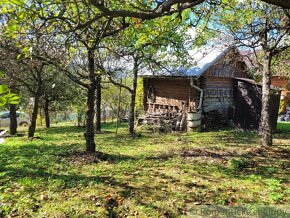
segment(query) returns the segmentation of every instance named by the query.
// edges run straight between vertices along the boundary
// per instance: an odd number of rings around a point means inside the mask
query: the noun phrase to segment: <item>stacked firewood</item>
[[[151,126],[152,129],[156,130],[156,129],[160,132],[182,131],[186,130],[186,114],[182,113],[175,112],[167,113],[157,112],[153,112],[155,113],[148,113],[143,117],[138,119],[138,125],[146,125]]]
[[[202,121],[202,130],[206,131],[209,130],[218,128],[223,127],[228,125],[227,119],[223,113],[222,113],[217,110],[214,110],[207,113],[204,113]]]

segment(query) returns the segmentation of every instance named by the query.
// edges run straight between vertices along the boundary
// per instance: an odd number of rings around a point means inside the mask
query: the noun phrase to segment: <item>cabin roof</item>
[[[234,80],[243,81],[251,84],[256,85],[261,87],[263,85],[260,83],[255,81],[255,80],[247,78],[233,78]]]
[[[154,74],[146,72],[139,76],[146,77],[151,77],[166,78],[170,77],[175,78],[188,78],[199,77],[205,73],[208,69],[224,56],[229,50],[233,48],[234,47],[224,46],[213,46],[211,47],[205,47],[198,50],[193,51],[189,51],[190,55],[194,57],[195,61],[194,65],[192,67],[186,68],[182,66],[175,69],[169,70],[161,70]]]
[[[233,78],[234,80],[246,82],[248,83],[259,87],[262,88],[262,83],[260,82],[258,82],[252,79],[246,78]],[[272,84],[270,88],[271,89],[273,89],[274,91],[275,88]]]

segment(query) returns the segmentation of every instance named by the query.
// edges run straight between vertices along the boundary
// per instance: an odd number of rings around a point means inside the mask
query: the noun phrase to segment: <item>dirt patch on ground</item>
[[[252,147],[245,150],[245,154],[247,154],[253,156],[267,157],[280,158],[284,159],[285,158],[290,158],[290,150],[288,149],[283,148],[279,147]]]
[[[94,163],[97,163],[99,161],[97,157],[97,154],[95,153],[84,152],[78,151],[80,152],[71,152],[65,155],[65,157],[68,161],[70,163],[76,165],[86,165]]]
[[[68,162],[69,162],[76,165],[87,165],[104,161],[110,163],[117,163],[117,162],[126,160],[130,159],[130,160],[134,159],[133,157],[119,154],[115,154],[99,152],[100,151],[94,152],[79,151],[75,151],[73,152],[68,152],[67,154],[61,155],[62,157],[67,158]]]
[[[73,152],[69,152],[59,156],[66,158],[71,164],[80,165],[86,165],[94,163],[97,163],[101,161],[108,161],[109,159],[107,155],[107,154],[100,152],[93,152],[79,151],[75,151]]]
[[[221,150],[214,150],[203,148],[196,148],[198,149],[186,150],[182,151],[181,156],[186,158],[189,157],[206,157],[222,159],[227,159],[228,157],[233,155],[233,153],[232,152],[228,152]]]
[[[263,147],[252,147],[244,150],[240,148],[232,148],[230,151],[226,150],[219,150],[207,148],[203,148],[187,149],[181,151],[180,156],[184,158],[187,161],[192,161],[212,163],[218,163],[225,164],[229,160],[235,158],[244,158],[250,160],[254,160],[262,158],[278,158],[282,160],[289,160],[290,156],[290,150],[284,148],[278,147],[271,147],[267,148]]]

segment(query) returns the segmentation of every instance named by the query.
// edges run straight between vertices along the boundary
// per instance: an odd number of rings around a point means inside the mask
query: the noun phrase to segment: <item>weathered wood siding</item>
[[[145,104],[145,110],[149,109],[148,108],[148,104],[151,103],[156,105],[167,106],[173,106],[179,110],[183,109],[188,110],[189,97],[191,102],[191,106],[193,107],[193,103],[196,98],[196,93],[194,89],[190,85],[190,80],[182,78],[145,78],[144,83],[144,92],[145,94],[144,99],[146,99]],[[148,99],[148,91],[151,87],[153,88],[155,97],[154,102],[150,102]]]
[[[288,84],[288,79],[284,77],[274,76],[272,76],[271,79],[271,85],[273,85],[275,87],[282,88],[280,89],[287,90]]]
[[[232,48],[225,54],[215,63],[211,66],[207,70],[203,76],[206,77],[214,77],[239,78],[248,78],[247,71],[247,67],[242,57],[236,48]]]
[[[227,117],[229,105],[230,107],[233,103],[233,78],[248,78],[247,71],[247,67],[237,49],[232,48],[203,74],[202,84],[201,85],[205,92],[203,105],[204,107],[204,111],[207,112],[215,110],[218,110],[223,113],[224,116]]]
[[[281,100],[283,107],[282,105],[281,111],[282,113],[286,113],[286,105],[288,104],[290,97],[290,79],[288,83],[288,78],[279,76],[272,76],[271,79],[271,85],[275,87],[276,88],[280,88],[282,90],[281,93]]]
[[[233,104],[233,83],[231,78],[207,77],[208,78],[204,78],[203,82],[204,96],[203,106],[204,112],[210,112],[208,111],[218,110],[224,114],[226,116],[228,111],[228,107]]]

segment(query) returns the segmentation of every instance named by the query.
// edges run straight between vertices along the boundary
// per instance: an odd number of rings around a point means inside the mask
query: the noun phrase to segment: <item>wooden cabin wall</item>
[[[206,113],[214,110],[218,110],[224,114],[226,116],[228,112],[228,108],[233,104],[233,83],[231,78],[212,77],[208,77],[203,79],[204,98],[203,103],[203,108]]]
[[[206,113],[217,109],[223,112],[224,115],[227,116],[229,106],[233,105],[233,83],[232,79],[237,77],[242,78],[248,78],[247,67],[240,54],[236,48],[232,48],[221,58],[206,71],[203,76],[201,81],[203,81],[201,85],[205,93],[203,105]]]
[[[196,92],[190,85],[190,80],[183,78],[145,78],[144,85],[144,100],[145,98],[144,104],[146,112],[148,109],[148,103],[149,103],[147,98],[148,92],[149,87],[153,87],[155,98],[154,102],[150,102],[151,104],[153,103],[157,106],[174,106],[178,111],[183,109],[187,111],[188,109],[188,105],[189,97],[191,100],[191,106],[193,106],[194,102],[197,97]]]
[[[237,49],[233,48],[228,52],[214,64],[211,66],[209,68],[203,76],[206,77],[216,77],[235,78],[248,78],[247,71],[247,67],[244,61],[243,62],[243,58],[240,54]]]
[[[271,79],[271,85],[274,85],[272,86],[280,88],[282,89],[286,89],[287,91],[288,85],[288,79],[283,77],[276,76],[272,76]]]
[[[203,110],[204,114],[202,122],[202,129],[205,130],[221,127],[229,124],[229,120],[232,120],[233,116],[233,78],[248,78],[247,71],[247,67],[240,54],[236,48],[232,48],[225,54],[215,63],[209,67],[203,75],[201,81],[202,81],[201,86],[204,91]]]
[[[276,76],[272,76],[271,79],[271,85],[275,87],[276,88],[280,88],[282,90],[281,93],[281,104],[282,106],[280,110],[281,113],[286,113],[286,107],[289,102],[290,104],[290,83],[289,83],[287,78],[285,77]]]

